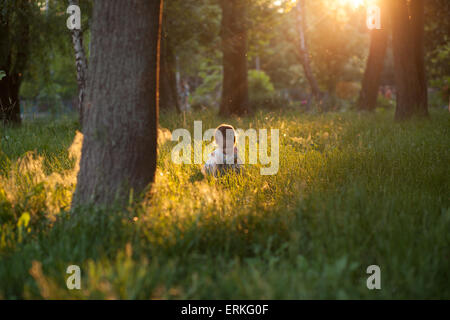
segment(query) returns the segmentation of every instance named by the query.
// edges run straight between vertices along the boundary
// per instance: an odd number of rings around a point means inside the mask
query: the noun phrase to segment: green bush
[[[196,89],[190,97],[189,101],[193,110],[200,110],[206,107],[217,105],[218,101],[220,97],[220,92],[222,81],[222,77],[221,66],[214,65],[210,66],[205,64],[202,68],[202,70],[199,74],[203,81]]]
[[[251,70],[248,72],[249,94],[250,100],[264,99],[272,96],[275,90],[270,78],[264,71],[258,70]]]

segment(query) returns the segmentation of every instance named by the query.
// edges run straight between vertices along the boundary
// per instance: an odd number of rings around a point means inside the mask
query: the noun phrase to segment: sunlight
[[[343,5],[350,5],[353,9],[357,9],[359,7],[365,4],[366,1],[364,0],[339,0],[339,2]]]
[[[341,6],[349,6],[354,10],[355,10],[363,6],[367,7],[378,3],[378,0],[337,0],[339,1],[335,1]]]
[[[296,5],[297,1],[298,0],[275,0],[272,2],[272,6],[277,7],[278,7],[277,11],[280,13],[286,13],[290,11]]]
[[[351,5],[352,9],[356,9],[360,7],[368,4],[374,2],[370,0],[338,0],[338,5],[345,6],[349,5],[350,7]],[[297,0],[276,0],[272,2],[275,6],[279,6],[283,5],[284,2],[289,2],[293,4],[297,2]]]

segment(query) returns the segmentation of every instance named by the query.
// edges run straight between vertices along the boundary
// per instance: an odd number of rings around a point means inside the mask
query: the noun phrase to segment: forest
[[[450,1],[444,0],[0,0],[0,299],[282,299],[450,299]],[[232,165],[224,160],[232,153]]]

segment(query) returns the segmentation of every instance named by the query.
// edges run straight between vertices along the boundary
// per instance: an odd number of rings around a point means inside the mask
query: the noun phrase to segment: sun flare
[[[367,4],[373,1],[367,0],[339,0],[340,4],[344,6],[349,5],[353,8],[351,9],[356,9]]]

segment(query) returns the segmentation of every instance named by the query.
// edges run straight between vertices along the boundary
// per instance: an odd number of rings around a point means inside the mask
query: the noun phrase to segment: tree
[[[248,113],[249,98],[248,93],[247,60],[247,37],[246,14],[246,0],[220,0],[222,12],[221,33],[223,57],[223,74],[222,95],[219,114],[227,116],[233,114],[240,115]]]
[[[156,167],[158,102],[157,100],[160,33],[162,2],[157,0],[147,1],[136,0],[124,1],[96,0],[94,4],[92,35],[93,40],[88,78],[87,95],[83,106],[85,115],[84,128],[84,138],[78,180],[72,206],[94,203],[98,205],[110,205],[116,200],[123,205],[132,191],[139,195],[153,180]]]
[[[27,64],[29,56],[30,40],[30,25],[29,21],[31,12],[31,8],[34,4],[24,0],[18,0],[14,2],[10,1],[3,1],[0,5],[0,70],[4,72],[4,76],[0,80],[0,119],[3,123],[16,124],[21,124],[19,90]]]
[[[424,4],[423,0],[398,0],[396,1],[390,1],[390,6],[393,34],[393,46],[397,104],[395,115],[395,120],[403,120],[411,117],[415,115],[420,116],[428,116],[427,91],[424,58],[423,39],[424,31]]]
[[[350,5],[343,6],[341,1],[333,1],[323,0],[321,1],[311,1],[307,3],[310,21],[308,26],[309,44],[309,50],[311,54],[311,62],[316,78],[319,83],[320,89],[326,91],[318,110],[324,111],[335,108],[339,105],[339,101],[337,100],[339,83],[343,81],[350,81],[359,80],[361,75],[359,71],[363,60],[364,44],[363,39],[367,36],[359,31],[361,24],[361,18],[365,17],[364,9],[353,10]]]
[[[419,114],[428,115],[428,101],[428,96],[425,61],[424,44],[424,31],[425,27],[424,4],[424,0],[414,0],[410,2],[411,19],[411,23],[413,28],[414,35],[414,57],[416,66],[419,85],[419,90],[417,93],[418,100],[420,104],[424,110],[419,110]]]
[[[83,44],[83,31],[80,27],[80,29],[73,29],[71,32],[75,56],[75,61],[77,73],[78,93],[78,106],[77,106],[79,113],[80,123],[82,126],[83,120],[83,102],[85,94],[86,81],[87,71],[88,66]],[[69,0],[69,5],[79,5],[79,0]]]
[[[317,103],[321,100],[322,93],[320,91],[319,87],[315,78],[312,72],[311,68],[305,30],[306,30],[306,5],[305,0],[298,0],[296,8],[297,12],[296,13],[297,26],[299,37],[299,53],[300,61],[303,67],[304,72],[310,86],[311,92]]]
[[[388,40],[388,32],[386,22],[387,22],[386,15],[386,4],[384,0],[380,2],[380,13],[382,21],[382,29],[375,29],[371,30],[371,42],[365,71],[362,82],[362,86],[357,104],[359,110],[373,111],[376,106],[378,91],[383,70],[386,55]]]
[[[429,0],[425,2],[425,20],[426,24],[425,29],[425,47],[427,72],[429,79],[438,80],[445,79],[450,73],[450,19],[447,18],[450,16],[450,1],[446,0]]]
[[[179,112],[180,108],[178,98],[178,94],[176,78],[176,59],[174,51],[168,38],[168,35],[165,31],[164,24],[163,22],[163,26],[161,38],[161,54],[160,79],[159,106],[161,110],[165,110],[173,108]]]

